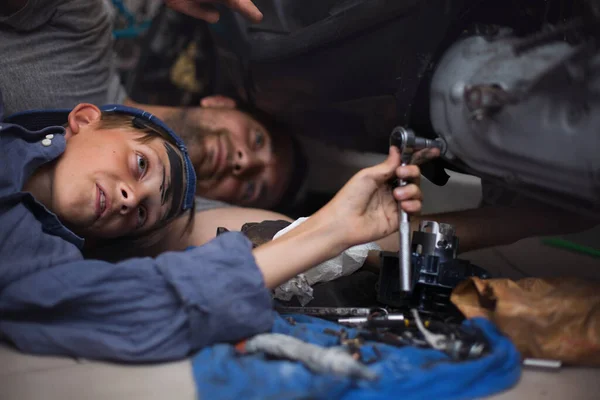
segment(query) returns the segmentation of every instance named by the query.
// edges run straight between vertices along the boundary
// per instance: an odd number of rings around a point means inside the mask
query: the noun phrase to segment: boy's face
[[[143,136],[143,132],[137,133],[131,129],[98,129],[99,110],[93,106],[88,105],[80,109],[81,104],[71,113],[67,130],[67,144],[65,152],[57,161],[53,172],[52,187],[52,209],[63,223],[80,235],[86,238],[112,238],[143,233],[162,221],[169,212],[172,202],[169,197],[171,182],[171,168],[166,146],[171,146],[159,137],[143,144],[138,139]]]

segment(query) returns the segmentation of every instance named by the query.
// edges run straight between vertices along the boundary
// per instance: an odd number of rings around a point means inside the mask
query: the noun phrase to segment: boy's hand
[[[171,8],[175,10],[210,23],[214,23],[218,22],[220,15],[218,11],[212,4],[222,4],[238,12],[256,24],[261,21],[264,16],[251,0],[165,0],[165,3]]]
[[[319,213],[324,218],[333,218],[344,243],[347,247],[380,239],[398,230],[398,200],[403,209],[410,214],[420,213],[422,193],[419,186],[420,180],[420,172],[419,167],[415,165],[401,166],[400,153],[396,147],[391,147],[388,158],[382,163],[373,167],[364,169],[357,173]],[[412,182],[403,187],[397,187],[393,191],[388,182],[395,177]]]

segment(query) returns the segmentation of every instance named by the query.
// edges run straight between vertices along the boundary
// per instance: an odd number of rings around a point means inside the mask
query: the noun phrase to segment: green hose
[[[563,249],[587,255],[594,257],[600,258],[600,250],[587,246],[578,244],[564,239],[558,238],[548,238],[542,240],[542,243],[549,246]]]

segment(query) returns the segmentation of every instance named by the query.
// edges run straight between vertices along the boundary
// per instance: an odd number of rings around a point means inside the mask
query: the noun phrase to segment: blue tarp
[[[473,324],[482,329],[492,346],[491,354],[476,360],[465,362],[453,362],[440,351],[410,347],[400,348],[377,343],[366,343],[362,349],[366,359],[373,355],[372,345],[376,346],[381,354],[381,359],[368,367],[381,377],[373,382],[312,373],[300,363],[286,360],[270,360],[261,354],[238,355],[232,345],[220,344],[200,351],[193,359],[193,371],[199,399],[296,399],[300,398],[323,399],[379,399],[400,398],[404,400],[415,399],[471,399],[493,394],[512,387],[520,378],[520,356],[513,344],[495,328],[492,322],[479,318],[464,323]],[[326,328],[341,330],[341,326],[331,322],[311,317],[293,315],[295,326],[281,317],[277,317],[272,332],[287,334],[308,342],[325,346],[336,346],[339,339],[322,331]]]

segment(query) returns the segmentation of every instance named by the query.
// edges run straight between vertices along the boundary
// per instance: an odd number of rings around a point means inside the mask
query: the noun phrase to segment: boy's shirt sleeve
[[[6,286],[0,293],[0,334],[25,352],[125,361],[164,361],[183,358],[193,351],[217,342],[235,341],[270,329],[273,322],[271,297],[253,257],[249,241],[239,233],[228,233],[203,246],[183,252],[166,253],[154,259],[148,258],[133,259],[117,264],[91,260],[77,260],[34,272]]]

